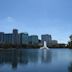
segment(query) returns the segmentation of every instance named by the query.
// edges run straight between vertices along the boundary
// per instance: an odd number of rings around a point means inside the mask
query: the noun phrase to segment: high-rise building
[[[29,44],[36,45],[38,44],[39,40],[38,41],[38,36],[36,35],[32,35],[30,36],[29,37]]]
[[[47,34],[43,34],[45,35],[41,35],[41,42],[43,46],[44,42],[45,40],[46,42],[49,47],[52,43],[52,39],[51,35]]]
[[[4,40],[4,33],[2,32],[0,32],[0,44],[3,44]]]
[[[4,34],[4,44],[12,44],[12,34],[8,33],[9,34]]]
[[[12,42],[13,45],[19,45],[20,43],[18,31],[17,29],[13,29],[13,33]]]
[[[28,45],[28,33],[22,33],[18,34],[20,35],[20,44],[24,44]]]

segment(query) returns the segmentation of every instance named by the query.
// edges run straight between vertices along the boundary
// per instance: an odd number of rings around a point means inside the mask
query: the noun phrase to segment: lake
[[[0,49],[0,72],[72,72],[72,50],[70,49],[53,49],[47,50],[33,49],[9,49],[3,50],[5,49]]]

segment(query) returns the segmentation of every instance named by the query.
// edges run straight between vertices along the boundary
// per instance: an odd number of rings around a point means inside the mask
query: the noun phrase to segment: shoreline
[[[2,47],[4,48],[1,47],[0,49],[40,49],[40,46],[39,48],[27,47],[29,48],[21,47]],[[48,47],[51,49],[72,49],[72,48],[68,48],[70,47],[67,48],[67,47],[62,48],[58,47],[59,48],[53,47]]]

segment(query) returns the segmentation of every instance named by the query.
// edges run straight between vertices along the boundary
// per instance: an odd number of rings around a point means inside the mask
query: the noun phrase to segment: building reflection
[[[40,52],[39,50],[35,50],[29,49],[31,50],[27,49],[14,49],[10,50],[12,49],[2,50],[4,49],[0,50],[0,64],[8,64],[12,65],[13,70],[14,69],[17,68],[18,64],[21,64],[26,65],[30,63],[32,64],[33,63],[38,63],[40,61],[42,63],[50,63],[52,58],[52,54],[51,56],[52,53],[50,51],[46,51],[42,52],[44,51]]]
[[[52,59],[52,54],[50,50],[41,50],[40,52],[40,56],[39,54],[40,58],[39,56],[41,63],[50,63]]]
[[[17,51],[15,50],[13,50],[12,53],[12,58],[11,56],[12,63],[11,61],[12,65],[12,68],[16,68],[18,63]]]

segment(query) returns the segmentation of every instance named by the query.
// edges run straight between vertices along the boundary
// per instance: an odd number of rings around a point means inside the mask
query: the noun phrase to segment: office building
[[[2,32],[0,32],[0,44],[3,44],[4,40],[4,33]]]
[[[28,44],[28,33],[21,33],[19,34],[20,38],[20,44],[24,45],[23,44],[29,45]]]
[[[52,45],[52,39],[51,35],[47,34],[43,34],[45,35],[41,35],[41,42],[43,46],[44,42],[45,40],[48,46]]]
[[[30,36],[29,37],[29,44],[36,45],[38,45],[39,40],[38,42],[38,36],[36,35],[32,35]]]
[[[8,33],[9,34],[4,34],[4,44],[12,44],[12,34]]]
[[[13,31],[12,42],[13,45],[19,45],[20,43],[18,31],[17,29],[13,29]]]

